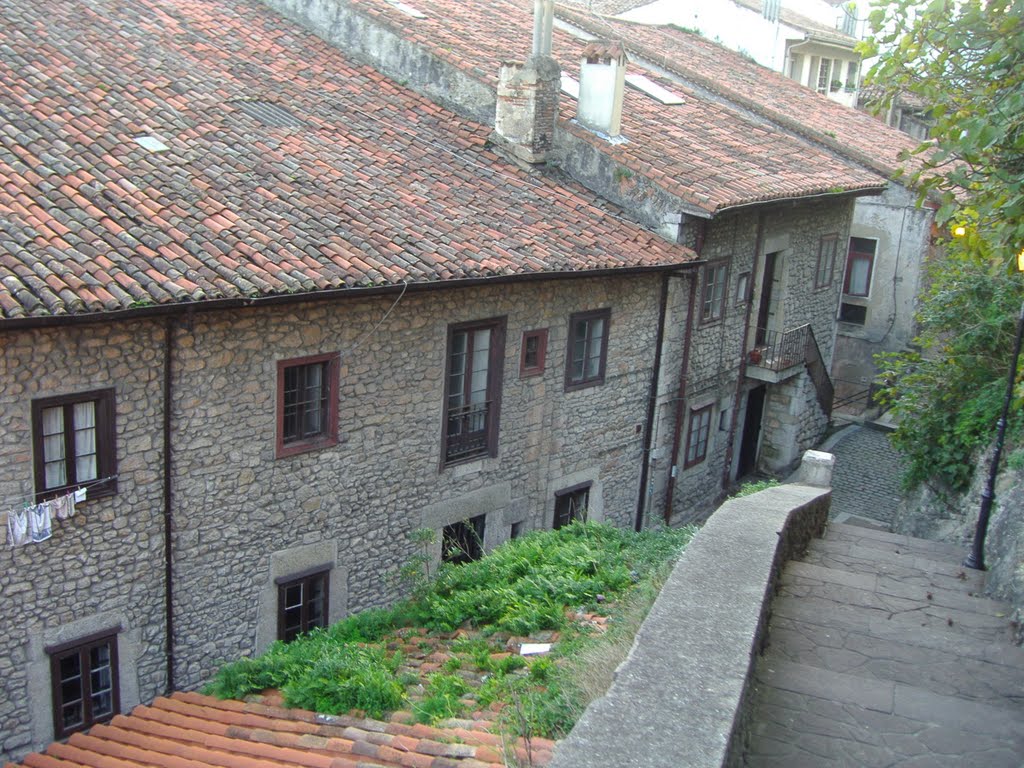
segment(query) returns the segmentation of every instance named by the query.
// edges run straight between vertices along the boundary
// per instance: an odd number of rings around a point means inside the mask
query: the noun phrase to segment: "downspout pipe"
[[[171,431],[172,419],[171,413],[173,389],[172,384],[172,360],[174,336],[174,318],[170,316],[165,318],[163,350],[163,511],[164,537],[165,629],[166,669],[166,691],[168,695],[175,690],[175,655],[173,569],[173,536]]]
[[[722,488],[727,487],[731,481],[731,473],[735,447],[736,428],[748,362],[748,347],[752,313],[754,303],[752,298],[747,304],[744,328],[740,353],[740,362],[737,380],[737,384],[727,442],[724,472],[722,480]],[[757,231],[755,243],[754,264],[756,269],[752,271],[752,281],[759,276],[757,267],[762,256],[761,252],[764,240],[765,213],[761,212],[758,217]],[[764,277],[762,272],[760,279]]]
[[[654,360],[648,395],[647,410],[644,431],[644,446],[641,467],[638,498],[634,529],[638,532],[642,530],[648,495],[647,489],[650,467],[653,438],[653,429],[656,412],[658,387],[661,374],[661,362],[666,320],[670,277],[669,273],[662,274],[659,303],[659,315],[656,336]]]
[[[690,283],[687,318],[684,339],[683,352],[679,375],[679,386],[675,401],[674,426],[672,448],[670,458],[672,469],[669,476],[664,509],[664,523],[669,526],[672,516],[674,491],[679,470],[679,456],[685,412],[684,407],[686,398],[691,349],[697,297],[698,274],[694,271],[690,276]]]

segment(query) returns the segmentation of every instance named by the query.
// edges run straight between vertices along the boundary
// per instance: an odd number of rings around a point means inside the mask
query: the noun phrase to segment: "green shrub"
[[[440,673],[435,673],[429,676],[424,699],[414,703],[412,709],[417,723],[432,724],[442,720],[458,717],[464,713],[465,708],[460,699],[469,691],[467,683],[459,676]]]
[[[316,661],[303,675],[286,683],[282,688],[285,704],[290,707],[298,707],[326,714],[343,714],[353,709],[364,710],[369,717],[379,718],[401,706],[404,700],[404,688],[395,678],[394,657],[389,657],[383,649],[350,645],[340,647]]]

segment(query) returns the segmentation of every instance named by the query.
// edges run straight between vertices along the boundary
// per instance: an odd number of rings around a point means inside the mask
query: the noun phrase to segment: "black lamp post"
[[[981,504],[971,551],[963,563],[965,567],[985,571],[984,546],[994,494],[994,487],[1004,442],[1009,408],[1011,403],[1016,376],[1017,366],[1024,334],[1024,304],[1022,304],[1018,319],[1014,350],[1008,375],[1006,392],[1001,415],[998,422],[995,449],[991,461],[987,481],[981,496]],[[1024,267],[1024,249],[1018,256],[1018,268]]]

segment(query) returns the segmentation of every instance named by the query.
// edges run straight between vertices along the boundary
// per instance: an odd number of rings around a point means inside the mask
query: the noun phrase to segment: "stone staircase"
[[[802,559],[787,564],[773,603],[765,653],[757,662],[745,762],[747,768],[856,766],[1019,768],[1024,765],[1024,649],[1012,644],[1009,607],[979,595],[985,574],[959,566],[965,553],[962,548],[864,528],[832,523],[823,539],[815,540]]]

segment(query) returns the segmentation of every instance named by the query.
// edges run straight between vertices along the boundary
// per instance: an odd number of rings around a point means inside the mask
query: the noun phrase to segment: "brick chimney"
[[[500,67],[494,133],[492,137],[498,144],[503,145],[516,157],[532,164],[544,162],[554,142],[561,80],[561,68],[551,56],[551,48],[554,0],[534,0],[534,30],[532,55],[524,62],[503,62]]]
[[[580,123],[591,130],[613,137],[619,136],[624,95],[624,81],[627,59],[622,43],[605,41],[593,41],[585,47],[581,63],[579,96],[577,110],[577,118]]]

